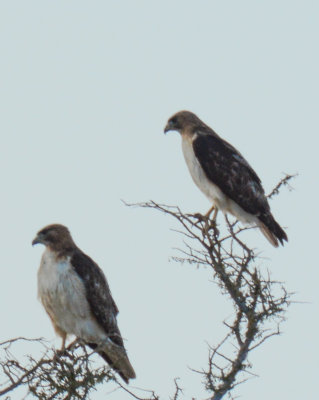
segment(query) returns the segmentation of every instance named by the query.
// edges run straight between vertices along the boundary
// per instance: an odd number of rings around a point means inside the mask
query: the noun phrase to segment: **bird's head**
[[[193,126],[195,127],[202,123],[198,117],[193,113],[188,111],[179,111],[170,118],[167,123],[164,130],[164,133],[167,133],[169,131],[177,131],[181,133],[182,130]]]
[[[32,245],[38,244],[42,244],[54,250],[59,250],[64,247],[70,247],[75,246],[68,228],[60,224],[52,224],[45,227],[38,232],[36,236],[32,242]]]

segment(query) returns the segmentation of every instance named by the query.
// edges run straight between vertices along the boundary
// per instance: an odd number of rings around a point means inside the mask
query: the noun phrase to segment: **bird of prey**
[[[69,231],[65,226],[58,224],[53,224],[45,227],[37,233],[32,245],[40,243],[45,245],[45,250],[43,254],[38,272],[38,296],[51,320],[56,333],[62,338],[62,350],[64,348],[67,335],[72,334],[83,341],[100,355],[123,379],[127,383],[136,376],[128,358],[116,320],[118,309],[112,297],[107,281],[103,272],[95,262],[78,248],[74,242]]]
[[[256,173],[242,155],[230,144],[221,138],[217,133],[198,118],[194,113],[187,111],[179,111],[169,119],[164,130],[165,133],[174,130],[180,132],[182,139],[182,147],[185,160],[191,175],[195,183],[214,205],[215,210],[214,219],[218,209],[225,213],[230,213],[243,223],[250,224],[258,227],[273,246],[278,247],[278,242],[288,241],[287,235],[274,218],[272,214],[260,180]]]

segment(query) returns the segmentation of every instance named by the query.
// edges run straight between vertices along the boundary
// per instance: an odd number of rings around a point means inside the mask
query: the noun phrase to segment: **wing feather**
[[[270,209],[260,180],[258,176],[249,164],[239,152],[234,147],[214,133],[211,133],[199,131],[193,142],[193,148],[196,156],[208,179],[220,188],[224,194],[237,203],[244,211],[257,216],[269,212]]]
[[[71,265],[80,277],[84,284],[86,292],[86,296],[92,313],[95,317],[97,321],[103,328],[113,342],[118,345],[124,347],[124,344],[117,324],[116,317],[118,313],[118,309],[114,300],[112,297],[110,289],[105,276],[103,272],[97,264],[88,256],[78,249],[76,249],[71,258]]]

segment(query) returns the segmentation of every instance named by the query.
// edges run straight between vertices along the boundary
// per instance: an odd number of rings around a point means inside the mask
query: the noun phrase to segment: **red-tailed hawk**
[[[169,119],[164,132],[175,130],[181,134],[183,153],[190,173],[195,183],[215,206],[215,218],[218,208],[225,213],[231,213],[239,220],[245,223],[258,226],[272,245],[278,248],[278,240],[282,245],[284,240],[288,241],[287,235],[273,217],[259,177],[240,153],[231,145],[220,137],[194,114],[188,111],[180,111]]]
[[[46,227],[39,231],[31,245],[40,243],[46,246],[38,272],[38,296],[50,318],[57,334],[62,337],[62,350],[64,348],[67,335],[71,334],[82,340],[99,354],[123,379],[127,383],[136,376],[128,358],[116,320],[118,309],[113,299],[104,273],[94,261],[77,247],[72,238],[69,231],[64,225],[54,224]]]

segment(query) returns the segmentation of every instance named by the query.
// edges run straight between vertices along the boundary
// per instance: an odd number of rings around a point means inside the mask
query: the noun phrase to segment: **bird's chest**
[[[45,294],[57,295],[63,289],[64,283],[68,278],[71,272],[70,264],[68,259],[57,260],[51,252],[45,251],[42,257],[41,264],[38,273],[38,284],[39,296],[40,298]]]
[[[193,138],[185,136],[187,137],[182,137],[182,148],[184,157],[190,173],[194,182],[206,196],[220,208],[224,208],[225,199],[224,195],[217,185],[215,185],[212,181],[208,179],[204,171],[195,155],[192,142]]]
[[[187,137],[182,137],[182,148],[184,157],[189,170],[194,181],[199,187],[202,181],[204,181],[204,172],[201,167],[196,157],[193,149],[192,140],[191,138],[186,136]]]
[[[83,302],[85,289],[84,289],[83,284],[73,269],[68,258],[57,260],[52,252],[46,250],[43,255],[40,267],[38,273],[38,296],[49,314],[60,314],[65,312],[71,308],[80,307]]]

